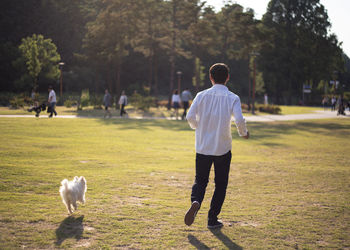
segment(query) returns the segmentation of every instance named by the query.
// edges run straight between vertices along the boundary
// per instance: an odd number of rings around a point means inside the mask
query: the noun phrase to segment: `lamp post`
[[[337,77],[338,71],[334,70],[336,71],[333,71],[333,76],[334,82],[333,80],[334,83],[334,87],[336,93],[337,91],[337,86],[338,88],[337,81]]]
[[[254,57],[253,62],[253,78],[252,95],[252,114],[255,114],[255,94],[256,78],[256,56],[261,55],[257,52],[252,52],[250,55]]]
[[[63,87],[63,77],[62,70],[65,63],[63,62],[59,62],[58,65],[59,65],[60,75],[60,97],[62,97]]]
[[[182,72],[181,71],[177,71],[176,73],[178,77],[178,92],[180,95],[181,87],[181,78]]]

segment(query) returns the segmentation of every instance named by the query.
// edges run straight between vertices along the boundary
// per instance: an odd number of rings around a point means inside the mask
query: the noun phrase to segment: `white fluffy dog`
[[[74,208],[74,211],[77,210],[77,202],[85,203],[85,193],[87,189],[87,186],[85,178],[83,176],[79,177],[75,176],[72,182],[65,179],[61,182],[61,186],[59,191],[63,202],[67,208],[69,214],[72,214],[72,208]]]

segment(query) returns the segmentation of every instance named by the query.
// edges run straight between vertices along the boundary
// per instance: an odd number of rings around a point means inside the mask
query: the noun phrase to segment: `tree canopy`
[[[275,103],[296,103],[300,98],[304,84],[311,85],[315,90],[321,81],[326,82],[334,78],[335,70],[348,89],[348,75],[345,70],[344,58],[342,54],[341,45],[334,34],[330,34],[330,23],[325,7],[317,0],[294,1],[288,0],[271,0],[267,7],[267,11],[261,20],[256,20],[253,9],[245,9],[238,4],[229,2],[218,12],[200,0],[81,0],[77,1],[65,0],[58,1],[52,0],[3,0],[0,4],[2,10],[0,18],[0,54],[1,58],[0,77],[0,90],[22,91],[26,89],[18,81],[19,76],[23,76],[23,68],[17,66],[20,60],[26,57],[28,76],[32,78],[36,87],[35,79],[41,79],[40,74],[51,74],[53,80],[57,71],[44,70],[47,65],[52,65],[59,60],[47,61],[33,60],[40,51],[39,47],[21,45],[23,38],[41,34],[57,46],[57,52],[65,63],[63,71],[66,91],[78,91],[88,88],[92,91],[101,92],[107,87],[114,94],[119,94],[123,89],[129,93],[144,87],[150,88],[150,94],[168,96],[176,86],[176,72],[181,71],[182,88],[187,86],[196,92],[211,85],[207,75],[209,66],[216,62],[224,62],[231,68],[230,89],[242,96],[243,100],[250,95],[249,91],[253,68],[253,58],[256,63],[258,72],[256,73],[260,97],[265,90]],[[47,87],[39,84],[39,90]]]

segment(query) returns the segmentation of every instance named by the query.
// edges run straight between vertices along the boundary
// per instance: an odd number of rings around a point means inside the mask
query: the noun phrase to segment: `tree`
[[[137,19],[137,32],[136,32],[132,42],[134,50],[137,52],[141,52],[148,60],[148,86],[151,93],[158,94],[158,65],[159,55],[164,38],[166,36],[167,24],[167,18],[164,10],[165,6],[161,0],[143,0],[139,2],[139,15]]]
[[[34,34],[30,37],[24,38],[23,37],[22,42],[19,46],[19,50],[21,55],[14,63],[16,65],[25,65],[27,71],[22,75],[21,80],[25,80],[29,75],[32,81],[31,86],[35,91],[38,87],[38,78],[40,74],[46,79],[57,80],[59,76],[58,62],[61,60],[60,56],[57,52],[56,44],[53,44],[51,39],[46,39],[41,35]]]
[[[274,96],[277,103],[282,103],[281,97],[285,97],[288,104],[293,103],[293,97],[300,97],[302,90],[302,85],[306,83],[318,82],[323,78],[328,76],[341,65],[341,51],[337,40],[334,35],[328,35],[328,31],[330,26],[327,13],[322,4],[317,0],[294,1],[290,0],[270,0],[267,12],[264,16],[262,22],[263,22],[262,31],[265,35],[258,66],[263,73],[267,91]]]
[[[97,60],[106,70],[107,79],[106,80],[110,90],[118,95],[121,91],[121,75],[123,60],[129,53],[129,49],[133,37],[136,31],[136,18],[138,15],[138,2],[135,0],[131,1],[115,0],[103,0],[104,6],[94,22],[88,24],[87,31],[84,41],[84,47],[86,51],[86,54],[91,61]]]

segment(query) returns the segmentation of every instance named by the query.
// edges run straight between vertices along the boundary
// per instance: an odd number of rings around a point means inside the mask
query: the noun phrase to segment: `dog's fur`
[[[65,179],[61,182],[61,186],[59,191],[62,198],[62,200],[65,205],[67,209],[69,214],[73,214],[72,208],[77,211],[77,202],[85,203],[85,193],[87,189],[87,186],[85,178],[83,176],[79,177],[75,176],[72,182]]]

